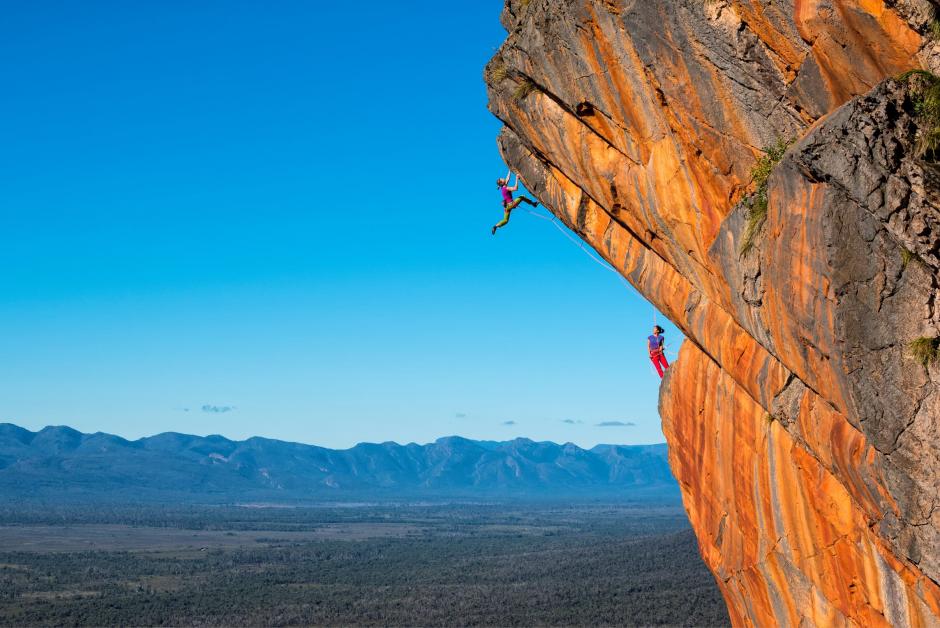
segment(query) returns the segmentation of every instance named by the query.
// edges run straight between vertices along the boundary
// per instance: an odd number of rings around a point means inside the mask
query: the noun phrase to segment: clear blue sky
[[[0,28],[0,147],[0,418],[33,429],[55,423],[134,438],[168,430],[242,438],[253,434],[343,448],[361,441],[425,442],[449,434],[500,440],[520,436],[591,446],[599,442],[642,443],[662,441],[656,407],[658,382],[644,353],[653,309],[546,223],[521,212],[494,238],[488,229],[502,214],[493,180],[504,171],[494,142],[500,124],[487,112],[481,68],[505,36],[497,18],[503,1],[423,2],[312,3],[308,2],[33,2],[8,4]],[[676,349],[679,334],[668,324],[667,335]]]

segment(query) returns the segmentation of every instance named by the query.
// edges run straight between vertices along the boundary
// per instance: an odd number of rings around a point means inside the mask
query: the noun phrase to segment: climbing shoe
[[[497,228],[496,226],[493,226],[491,230],[491,234],[494,235],[495,235]]]

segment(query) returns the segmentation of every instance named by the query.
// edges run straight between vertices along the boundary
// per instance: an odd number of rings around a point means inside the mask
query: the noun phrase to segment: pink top
[[[502,194],[504,203],[508,203],[512,201],[512,192],[507,188],[509,187],[505,185],[501,186],[500,190]]]

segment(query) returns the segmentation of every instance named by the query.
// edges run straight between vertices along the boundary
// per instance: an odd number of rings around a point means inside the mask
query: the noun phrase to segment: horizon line
[[[401,447],[406,447],[412,445],[423,447],[435,444],[442,440],[457,438],[475,443],[487,443],[506,444],[522,440],[538,444],[552,444],[558,446],[564,446],[571,445],[585,451],[604,446],[637,448],[638,447],[667,446],[666,441],[651,443],[626,444],[608,443],[598,443],[591,447],[583,447],[570,441],[563,443],[547,440],[537,441],[527,437],[520,436],[507,440],[475,439],[453,434],[441,436],[433,441],[425,443],[418,443],[413,441],[406,443],[400,443],[394,440],[377,442],[371,441],[361,441],[350,447],[344,448],[333,448],[311,443],[273,438],[259,435],[255,435],[242,439],[235,439],[219,434],[209,434],[203,435],[183,432],[167,431],[132,439],[113,433],[100,431],[92,432],[83,432],[66,424],[56,425],[48,424],[41,428],[34,431],[8,420],[0,422],[0,427],[9,426],[34,434],[50,429],[64,428],[83,435],[103,435],[115,437],[130,443],[138,442],[164,435],[172,435],[187,436],[199,438],[220,438],[233,443],[245,442],[256,439],[313,447],[335,451],[348,451],[363,445],[382,445],[391,444]]]

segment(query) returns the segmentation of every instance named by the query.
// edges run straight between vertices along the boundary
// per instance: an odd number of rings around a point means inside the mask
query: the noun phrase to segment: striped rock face
[[[940,625],[940,365],[915,360],[908,346],[917,338],[940,338],[940,313],[935,305],[940,267],[940,167],[918,157],[918,140],[928,123],[919,116],[917,83],[893,78],[910,68],[940,68],[940,49],[929,34],[935,8],[925,0],[508,0],[501,18],[510,35],[485,70],[491,111],[506,124],[497,140],[503,156],[536,196],[678,326],[688,338],[661,388],[660,409],[673,467],[704,558],[719,582],[736,625]],[[766,217],[748,241],[752,170],[765,147],[779,140],[793,141],[768,180]]]

